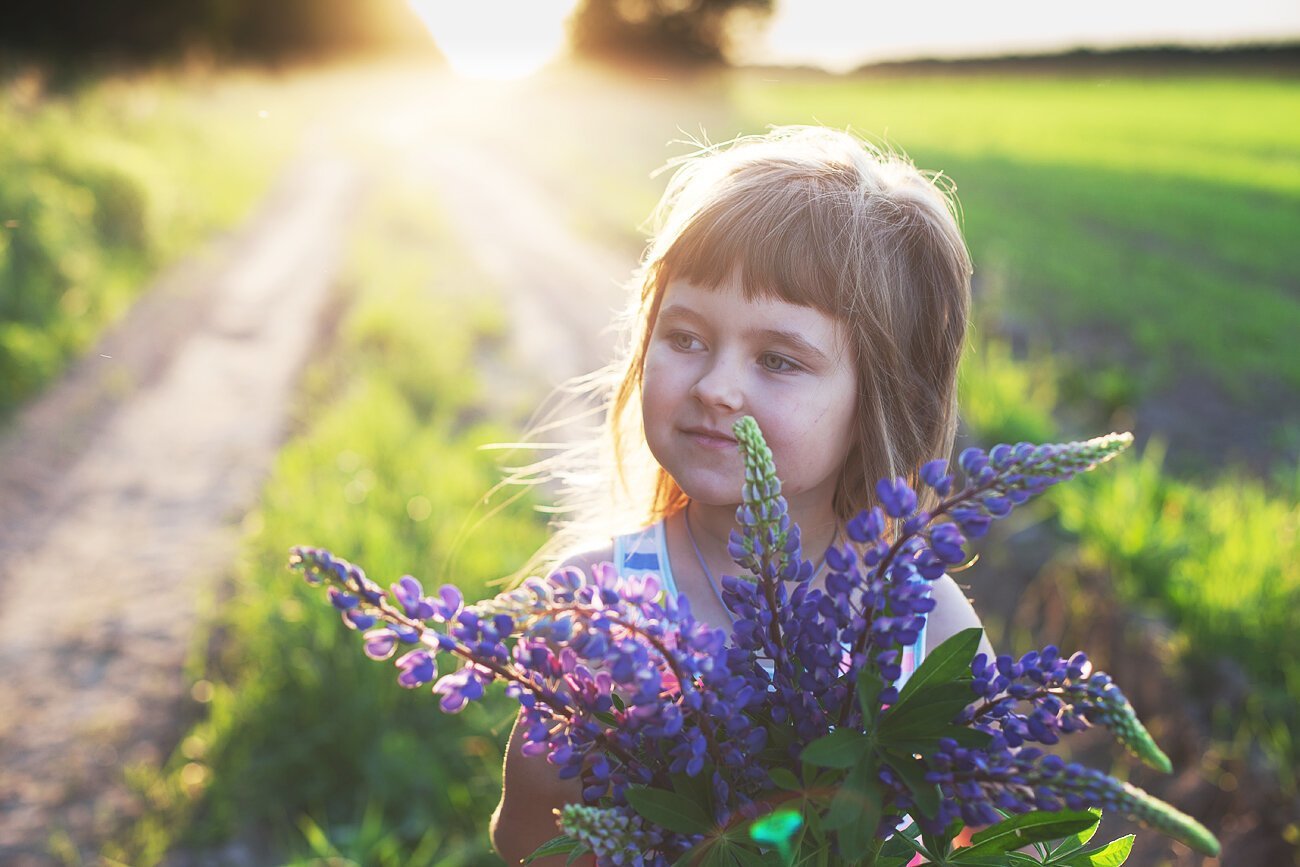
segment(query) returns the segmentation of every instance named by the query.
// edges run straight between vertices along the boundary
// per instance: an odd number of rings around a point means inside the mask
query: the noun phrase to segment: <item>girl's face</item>
[[[745,300],[735,274],[713,290],[677,279],[667,285],[645,355],[642,404],[646,440],[655,458],[691,499],[707,505],[732,506],[740,503],[744,467],[730,427],[743,415],[755,417],[773,454],[785,496],[796,513],[828,509],[851,444],[856,402],[857,380],[841,325],[813,308],[773,299]]]

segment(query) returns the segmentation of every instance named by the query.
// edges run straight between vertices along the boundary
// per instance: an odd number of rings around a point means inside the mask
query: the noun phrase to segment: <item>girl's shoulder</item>
[[[983,628],[982,622],[961,586],[947,573],[931,583],[931,596],[936,604],[928,618],[926,634],[926,654],[932,651],[947,638],[964,629],[972,627]],[[993,659],[992,648],[986,634],[981,640],[980,650]]]
[[[570,567],[579,569],[589,574],[595,565],[609,562],[620,575],[641,574],[651,572],[666,576],[669,571],[667,548],[663,522],[661,521],[634,531],[616,536],[608,544],[571,554],[562,559],[559,568]]]
[[[614,561],[614,546],[612,542],[608,545],[580,552],[567,556],[558,564],[557,569],[568,568],[576,568],[589,575],[593,567],[599,564]]]

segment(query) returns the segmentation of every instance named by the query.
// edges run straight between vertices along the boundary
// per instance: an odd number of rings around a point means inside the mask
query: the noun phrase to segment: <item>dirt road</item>
[[[577,238],[537,184],[463,135],[454,111],[417,111],[391,101],[366,108],[369,149],[347,148],[350,158],[306,153],[289,168],[248,225],[163,278],[112,333],[54,388],[24,411],[0,441],[0,864],[47,865],[52,834],[93,858],[95,841],[139,808],[121,777],[124,765],[161,760],[179,735],[177,718],[192,689],[182,672],[202,598],[212,594],[235,555],[239,523],[251,507],[285,432],[294,383],[317,329],[361,187],[357,153],[367,153],[433,194],[465,245],[499,286],[512,324],[511,350],[540,392],[605,362],[613,346],[610,321],[632,262]]]
[[[247,226],[167,276],[67,378],[19,416],[0,444],[0,864],[43,864],[52,832],[84,845],[134,809],[120,772],[125,763],[157,759],[175,737],[174,707],[190,690],[181,673],[200,601],[231,562],[238,523],[252,503],[283,435],[297,372],[309,348],[337,265],[337,252],[359,189],[357,169],[339,158],[308,151],[292,164]]]

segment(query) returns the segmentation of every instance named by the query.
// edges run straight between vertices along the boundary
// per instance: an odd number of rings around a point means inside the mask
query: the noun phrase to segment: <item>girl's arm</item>
[[[581,784],[578,779],[562,780],[557,776],[557,769],[546,761],[545,756],[526,756],[522,754],[523,733],[518,715],[507,746],[503,769],[503,786],[501,800],[491,819],[490,832],[493,846],[508,865],[516,865],[541,845],[559,834],[554,811],[566,803],[581,803]],[[558,855],[530,862],[537,867],[564,867],[567,856]],[[592,867],[595,859],[588,854],[574,863],[583,867]]]
[[[945,574],[933,582],[931,594],[937,604],[928,619],[926,646],[927,655],[946,639],[959,631],[971,627],[983,628],[982,622],[964,593],[951,576]],[[987,659],[992,660],[996,656],[986,634],[981,637],[979,651],[987,654]]]
[[[509,740],[503,764],[503,780],[501,800],[491,819],[490,832],[493,846],[507,864],[513,867],[543,844],[560,833],[554,811],[569,803],[581,803],[581,781],[577,778],[563,780],[558,777],[558,769],[547,761],[544,755],[529,757],[521,752],[524,736],[521,724],[521,716],[517,716]],[[580,554],[565,560],[559,568],[577,567],[589,575],[592,565],[612,559],[612,547]],[[567,855],[558,855],[532,861],[529,867],[565,867]],[[587,855],[575,861],[573,867],[594,867],[595,857]]]

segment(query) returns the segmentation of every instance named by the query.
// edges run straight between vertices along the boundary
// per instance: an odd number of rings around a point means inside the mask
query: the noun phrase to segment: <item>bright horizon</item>
[[[737,51],[740,63],[782,65],[814,65],[839,73],[875,61],[931,57],[981,56],[1151,44],[1219,45],[1300,39],[1300,3],[1295,0],[1237,0],[1232,4],[1175,5],[1167,0],[1094,0],[1088,5],[1050,6],[1039,0],[995,0],[981,5],[964,0],[915,0],[908,6],[863,0],[777,0],[772,14]],[[564,52],[564,22],[578,0],[480,0],[468,5],[447,0],[409,0],[455,72],[467,78],[520,78],[532,73]]]
[[[756,44],[744,53],[743,60],[754,63],[819,65],[840,72],[871,62],[926,57],[959,57],[1021,52],[1038,53],[1084,47],[1102,48],[1150,44],[1216,45],[1249,42],[1273,42],[1300,38],[1300,4],[1292,0],[1239,0],[1231,4],[1178,4],[1163,0],[1095,0],[1087,4],[1049,4],[1036,0],[1002,0],[981,4],[948,0],[914,0],[910,5],[830,0],[780,0]]]

